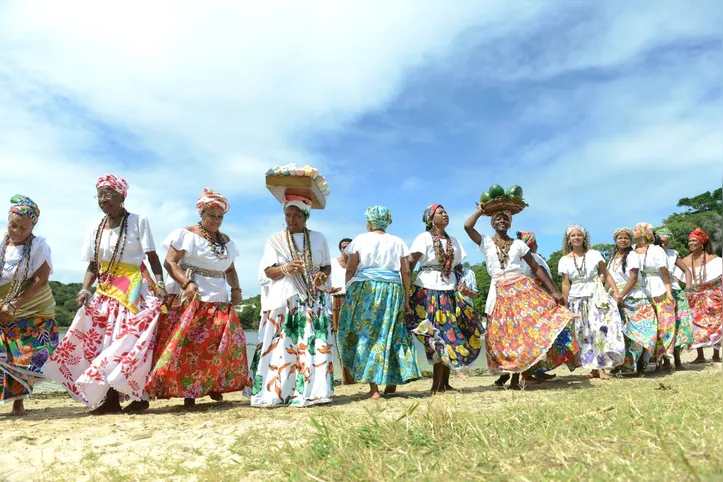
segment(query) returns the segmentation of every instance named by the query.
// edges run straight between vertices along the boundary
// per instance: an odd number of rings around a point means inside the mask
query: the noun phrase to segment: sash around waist
[[[355,274],[354,278],[350,282],[350,284],[356,281],[376,281],[396,283],[402,284],[400,272],[383,268],[365,268]]]
[[[188,278],[194,275],[199,275],[203,277],[210,278],[225,278],[225,272],[223,271],[211,270],[185,264],[180,264],[179,266],[186,274]]]

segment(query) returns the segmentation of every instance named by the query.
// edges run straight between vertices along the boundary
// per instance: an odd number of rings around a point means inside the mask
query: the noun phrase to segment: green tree
[[[473,304],[478,313],[485,313],[485,305],[489,293],[491,282],[491,278],[489,274],[485,263],[470,265],[470,269],[475,273],[479,295],[474,300]]]
[[[558,250],[550,254],[549,258],[547,260],[549,266],[551,271],[552,276],[552,280],[559,290],[563,289],[562,288],[562,279],[558,272],[558,268],[559,262],[563,255],[562,251]]]
[[[698,227],[709,233],[712,239],[712,244],[717,253],[721,255],[721,244],[723,237],[721,230],[721,212],[723,208],[722,189],[711,192],[706,192],[692,198],[679,199],[678,206],[688,208],[684,212],[672,214],[664,220],[662,225],[671,230],[674,236],[669,248],[677,250],[682,257],[687,256],[689,252],[687,245],[687,240],[690,233]]]

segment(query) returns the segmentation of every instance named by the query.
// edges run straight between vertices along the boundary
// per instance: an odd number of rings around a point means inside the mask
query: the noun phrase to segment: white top
[[[185,251],[178,265],[185,265],[213,271],[225,272],[233,263],[238,254],[232,239],[227,243],[228,257],[222,261],[213,253],[213,245],[203,237],[184,228],[180,228],[173,231],[163,242],[163,247],[167,249],[172,247],[178,251]],[[229,302],[229,297],[225,276],[220,278],[206,277],[198,273],[194,273],[193,280],[198,288],[198,292],[203,302]],[[169,294],[180,294],[182,286],[170,276],[165,279],[166,289]]]
[[[668,267],[668,258],[662,247],[654,245],[649,245],[646,253],[638,253],[641,261],[641,284],[645,292],[648,297],[659,297],[666,293],[665,287],[659,269]]]
[[[622,258],[613,258],[611,262],[608,266],[609,271],[614,281],[618,287],[624,288],[630,279],[631,273],[633,269],[640,269],[641,265],[641,260],[638,254],[632,249],[626,256],[625,272],[622,268]],[[633,289],[628,294],[626,297],[636,298],[637,299],[646,297],[645,292],[642,290],[640,282],[640,274],[638,274],[638,281]]]
[[[155,251],[155,246],[149,223],[147,218],[134,214],[129,214],[128,223],[127,239],[121,261],[123,263],[140,266],[145,258],[146,253]],[[110,261],[120,233],[120,226],[112,229],[104,229],[100,241],[100,261]],[[98,226],[97,222],[87,230],[81,253],[81,261],[86,262],[94,261],[95,240]]]
[[[705,272],[705,283],[710,282],[719,278],[723,275],[723,258],[718,257],[706,263]],[[698,278],[701,274],[700,272],[701,268],[698,267],[691,270],[693,275],[694,285],[698,282]]]
[[[584,263],[582,258],[576,258],[577,268],[574,259],[566,255],[561,258],[558,265],[558,273],[561,275],[567,275],[571,284],[567,298],[575,298],[592,296],[594,289],[596,279],[599,275],[599,262],[605,263],[604,259],[598,251],[590,249],[584,254]]]
[[[672,290],[680,290],[681,288],[679,284],[679,281],[685,282],[685,275],[683,271],[676,266],[676,262],[679,256],[679,254],[675,250],[668,248],[664,248],[664,250],[668,259],[668,263],[667,267],[670,274],[671,286]]]
[[[28,271],[27,279],[31,278],[34,273],[47,261],[52,273],[52,267],[51,252],[50,248],[43,237],[36,236],[33,240],[30,246],[30,265]],[[19,268],[24,270],[24,263],[20,261],[24,246],[8,246],[5,253],[5,261],[0,279],[0,285],[4,285],[11,282],[16,271]],[[4,238],[4,233],[0,238]]]
[[[522,258],[529,252],[529,248],[523,241],[514,239],[508,253],[508,260],[504,269],[502,269],[497,249],[492,237],[482,234],[479,250],[484,256],[488,274],[492,277],[492,281],[486,302],[485,311],[488,316],[492,315],[496,302],[496,282],[522,275],[523,275],[523,270],[522,266],[526,264]]]
[[[287,300],[291,297],[298,294],[293,281],[288,277],[283,277],[278,280],[274,281],[265,275],[265,269],[275,265],[281,265],[288,262],[276,251],[269,238],[266,243],[261,261],[259,265],[259,281],[261,288],[262,311],[266,311],[275,309],[285,305]],[[312,272],[318,272],[321,267],[330,266],[331,261],[329,248],[325,236],[320,232],[309,230],[311,252],[312,256]],[[297,233],[292,236],[300,251],[304,248],[304,233]]]
[[[550,278],[552,278],[551,271],[545,259],[540,255],[536,253],[530,253],[535,261],[544,269]],[[535,276],[528,264],[523,260],[522,263],[522,274],[534,279]]]
[[[464,272],[463,280],[468,289],[479,293],[475,272],[467,267]],[[473,304],[473,299],[464,295],[464,299],[470,304]]]
[[[457,278],[454,271],[451,272],[447,282],[443,281],[439,269],[424,269],[425,267],[430,268],[439,268],[440,266],[436,257],[432,235],[428,230],[415,238],[409,251],[412,253],[422,253],[419,261],[419,265],[421,269],[414,284],[425,289],[440,290],[455,290],[457,285]],[[452,269],[463,261],[467,255],[463,248],[456,238],[449,236],[454,248],[454,260],[452,264]],[[444,237],[441,241],[442,249],[447,250],[447,241]]]
[[[351,255],[355,253],[359,255],[359,261],[356,272],[356,274],[367,268],[376,268],[385,269],[398,272],[401,270],[401,258],[409,256],[410,251],[405,242],[399,237],[386,233],[379,233],[368,232],[359,235],[350,243],[346,249],[347,254]],[[359,281],[356,275],[350,282]]]
[[[331,258],[331,275],[328,283],[330,288],[339,288],[342,290],[335,294],[341,295],[346,293],[346,289],[345,277],[346,275],[346,268],[342,267],[337,258]]]

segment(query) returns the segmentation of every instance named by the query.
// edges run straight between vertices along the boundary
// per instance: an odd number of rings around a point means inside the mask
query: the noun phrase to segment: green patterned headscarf
[[[376,230],[386,230],[387,227],[392,224],[392,217],[391,212],[388,208],[381,206],[371,206],[366,210],[365,215],[367,221],[372,228]]]

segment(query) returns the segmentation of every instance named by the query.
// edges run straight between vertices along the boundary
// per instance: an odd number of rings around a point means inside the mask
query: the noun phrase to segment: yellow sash
[[[32,317],[36,318],[51,319],[55,317],[55,308],[56,304],[50,286],[46,283],[34,296],[23,305],[17,308],[13,317],[15,319],[23,319]],[[8,294],[12,283],[8,283],[0,286],[0,299],[4,299]],[[21,293],[27,289],[34,281],[31,279],[25,281],[22,286]]]

